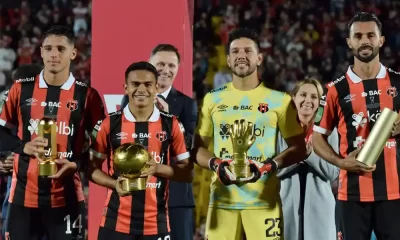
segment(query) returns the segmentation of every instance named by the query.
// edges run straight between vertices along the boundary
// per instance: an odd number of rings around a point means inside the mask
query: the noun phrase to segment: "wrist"
[[[264,161],[264,165],[267,169],[269,173],[270,172],[277,170],[279,167],[279,163],[278,165],[277,161],[272,158],[268,158]]]
[[[211,171],[215,171],[215,165],[218,165],[222,160],[218,158],[214,157],[210,159],[208,163],[208,166]]]

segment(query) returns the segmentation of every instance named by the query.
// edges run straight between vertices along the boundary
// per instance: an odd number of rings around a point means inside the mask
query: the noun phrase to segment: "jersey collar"
[[[71,72],[68,79],[61,87],[62,90],[70,90],[73,85],[75,81],[75,79]],[[48,88],[48,86],[45,80],[44,79],[44,75],[43,70],[42,70],[39,76],[39,88]]]
[[[126,119],[131,122],[136,122],[136,120],[135,118],[129,109],[129,105],[127,105],[123,110],[123,114],[124,114]],[[160,116],[160,112],[156,106],[154,106],[154,109],[152,114],[148,121],[149,122],[155,122],[159,120]]]
[[[347,75],[354,83],[358,83],[362,81],[362,79],[354,73],[350,65],[347,71]],[[386,72],[386,67],[381,64],[380,65],[380,69],[376,77],[377,79],[381,79],[386,77],[387,71]]]

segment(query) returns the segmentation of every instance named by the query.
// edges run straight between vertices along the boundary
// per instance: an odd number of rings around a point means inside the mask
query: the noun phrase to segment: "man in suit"
[[[159,74],[158,83],[158,87],[159,93],[155,100],[156,106],[161,110],[172,114],[178,117],[185,129],[188,146],[192,146],[191,140],[195,129],[197,118],[197,106],[195,101],[181,92],[177,90],[172,86],[178,71],[180,62],[180,54],[175,46],[168,44],[159,44],[152,50],[149,62],[155,66]],[[193,239],[194,225],[194,202],[192,189],[192,185],[188,183],[170,181],[169,200],[168,204],[171,230],[171,239],[178,240],[189,240]],[[121,103],[121,109],[125,107],[128,103],[128,97],[126,94]]]

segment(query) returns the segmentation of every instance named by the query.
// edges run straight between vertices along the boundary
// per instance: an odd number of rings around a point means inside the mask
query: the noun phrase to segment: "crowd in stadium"
[[[400,48],[400,2],[385,0],[354,1],[334,0],[299,0],[295,1],[275,0],[266,1],[226,0],[198,0],[195,6],[193,69],[193,93],[199,103],[210,89],[217,88],[232,80],[231,74],[226,62],[226,48],[229,31],[240,26],[255,29],[260,35],[260,49],[265,55],[265,60],[260,68],[259,77],[271,88],[289,92],[293,90],[297,81],[307,76],[311,76],[325,83],[345,72],[353,56],[346,43],[348,21],[355,13],[362,10],[375,13],[382,22],[386,43],[381,49],[381,62],[388,67],[400,72],[400,53],[396,50]],[[18,65],[34,63],[41,64],[40,41],[43,30],[54,24],[68,25],[73,29],[77,39],[78,56],[72,63],[72,71],[77,79],[90,82],[91,24],[91,0],[55,0],[43,1],[23,0],[20,7],[8,9],[0,8],[0,93],[12,84],[11,74]],[[204,239],[204,226],[198,226],[196,240]],[[1,192],[5,190],[5,184],[1,184]],[[1,178],[3,183],[6,178]]]

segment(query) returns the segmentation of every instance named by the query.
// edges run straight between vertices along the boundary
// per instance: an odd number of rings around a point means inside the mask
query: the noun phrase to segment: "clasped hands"
[[[276,171],[277,167],[276,163],[272,160],[267,160],[260,162],[253,160],[246,160],[246,165],[250,168],[251,176],[244,178],[239,178],[228,168],[233,164],[233,160],[224,160],[217,158],[212,158],[209,163],[210,169],[216,173],[218,177],[220,182],[225,185],[238,184],[251,183],[255,182],[263,176],[271,172]]]

